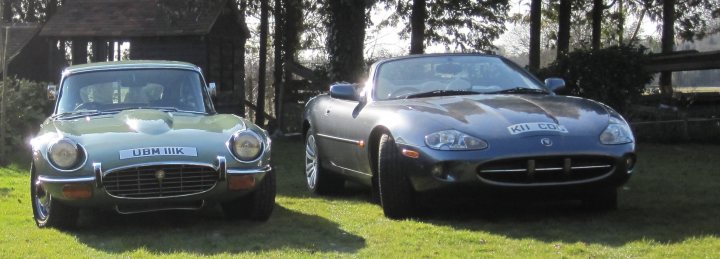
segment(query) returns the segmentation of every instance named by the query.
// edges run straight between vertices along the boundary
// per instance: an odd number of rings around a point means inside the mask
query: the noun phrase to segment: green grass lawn
[[[107,213],[82,213],[80,228],[71,232],[37,228],[32,220],[29,193],[28,161],[0,169],[0,258],[33,257],[49,258],[144,257],[152,256],[169,257],[364,257],[412,258],[424,257],[479,258],[599,257],[604,258],[667,257],[720,258],[720,146],[698,145],[667,145],[641,144],[639,148],[639,162],[636,174],[620,192],[619,210],[602,214],[589,213],[571,202],[516,204],[507,205],[483,204],[467,201],[448,206],[437,207],[415,220],[394,221],[384,218],[380,207],[370,202],[368,190],[354,186],[345,194],[329,198],[310,195],[305,189],[303,171],[303,147],[300,141],[274,141],[273,159],[278,175],[278,189],[277,206],[271,219],[267,223],[234,222],[224,220],[218,208],[186,213],[160,213],[123,216]]]

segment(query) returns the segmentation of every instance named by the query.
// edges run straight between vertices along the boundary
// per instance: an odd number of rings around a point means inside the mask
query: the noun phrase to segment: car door
[[[326,104],[324,114],[322,118],[325,128],[324,132],[320,132],[320,137],[325,139],[323,141],[330,150],[324,151],[329,161],[335,166],[347,170],[357,171],[358,167],[358,163],[357,158],[361,139],[358,135],[359,129],[366,125],[360,125],[353,114],[360,104],[360,102],[330,98]]]

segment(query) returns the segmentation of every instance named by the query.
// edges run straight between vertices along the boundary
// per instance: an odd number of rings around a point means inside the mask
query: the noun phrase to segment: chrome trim
[[[227,180],[227,167],[226,158],[223,156],[218,156],[216,157],[217,163],[217,169],[219,177],[218,181],[224,181],[226,178]]]
[[[205,163],[181,162],[174,161],[172,162],[160,162],[144,163],[114,168],[103,173],[103,176],[106,176],[107,174],[126,169],[136,167],[154,166],[161,165],[182,165],[203,166],[212,168],[217,171],[218,169],[214,165]],[[218,185],[219,181],[216,181],[214,185],[206,190],[205,191],[188,194],[179,195],[162,197],[134,198],[136,197],[121,197],[113,195],[106,191],[105,192],[108,196],[119,199],[134,200],[153,200],[172,199],[176,198],[193,196],[207,193],[215,189]]]
[[[121,170],[124,170],[129,168],[140,167],[150,166],[165,165],[185,165],[200,166],[204,166],[212,168],[217,171],[218,170],[219,170],[215,165],[207,163],[190,162],[174,161],[163,161],[161,162],[152,162],[136,164],[118,167],[105,171],[102,175],[103,177],[110,173]]]
[[[258,169],[228,169],[227,172],[228,175],[235,174],[253,174],[266,173],[272,170],[271,166],[266,166],[266,167]]]
[[[342,142],[354,144],[359,145],[360,141],[358,141],[350,139],[343,138],[326,135],[318,133],[316,133],[317,136],[325,138]]]
[[[523,168],[524,169],[505,169],[482,170],[479,172],[484,173],[494,173],[515,172],[525,172],[528,170]],[[571,167],[571,170],[580,170],[591,169],[606,168],[610,168],[613,166],[611,165],[599,165],[595,166],[581,166]],[[562,168],[557,167],[558,168],[536,168],[535,171],[556,171],[565,170]]]
[[[50,144],[49,144],[45,150],[45,158],[47,161],[49,166],[57,171],[66,173],[69,172],[74,172],[84,167],[88,160],[88,155],[84,146],[76,142],[71,139],[64,137],[57,139]],[[81,152],[84,157],[83,162],[76,167],[71,169],[62,169],[56,166],[50,157],[50,150],[52,146],[62,140],[66,140],[75,145],[79,147],[77,152]]]
[[[269,148],[269,141],[262,137],[258,134],[246,127],[245,128],[236,132],[231,135],[230,139],[226,141],[225,145],[227,150],[236,161],[247,164],[255,163],[261,160],[265,156],[266,152]],[[243,132],[249,132],[261,141],[262,149],[260,153],[257,158],[251,161],[247,161],[239,159],[236,155],[231,146],[232,143],[237,135]]]
[[[562,182],[546,183],[526,183],[522,184],[516,183],[510,183],[500,182],[489,180],[484,178],[477,174],[478,179],[485,183],[499,186],[514,187],[534,187],[555,186],[559,186],[579,184],[587,183],[599,180],[608,177],[616,171],[614,169],[609,172],[603,175],[596,177],[588,179],[583,180]]]
[[[365,172],[358,171],[344,167],[338,165],[331,161],[331,165],[345,171],[348,171],[357,174],[365,175],[366,176],[372,176],[371,174],[363,173]]]
[[[103,187],[103,184],[102,167],[101,163],[95,162],[91,165],[93,166],[93,170],[95,175],[95,179],[97,179],[96,183],[96,187],[99,188]]]
[[[579,170],[586,169],[590,169],[605,168],[609,168],[613,166],[611,165],[599,165],[595,166],[584,166],[572,167],[570,168],[574,170],[577,169],[581,169]]]
[[[564,168],[555,167],[552,167],[548,168],[535,168],[535,171],[541,171],[539,172],[550,171],[562,171],[563,169]]]
[[[506,169],[488,170],[482,170],[479,172],[484,173],[497,173],[514,172],[525,172],[528,170],[524,168],[522,169]]]
[[[96,180],[97,179],[93,176],[84,177],[72,178],[59,178],[44,176],[38,176],[38,181],[42,183],[65,183],[86,182],[91,182]]]
[[[189,210],[193,211],[202,209],[205,205],[205,200],[201,200],[201,202],[200,206],[196,207],[174,207],[150,209],[141,210],[133,211],[124,211],[126,212],[121,211],[118,205],[114,207],[116,212],[120,214],[126,215],[142,213],[153,212],[161,211],[178,210]]]

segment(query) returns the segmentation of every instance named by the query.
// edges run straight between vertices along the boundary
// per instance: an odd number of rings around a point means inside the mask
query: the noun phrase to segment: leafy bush
[[[0,142],[4,147],[23,148],[28,146],[27,141],[29,137],[37,133],[40,125],[51,111],[53,107],[53,103],[47,99],[46,89],[47,83],[34,82],[23,79],[19,79],[11,77],[7,79],[9,85],[5,89],[5,108],[4,121],[7,123],[5,127],[5,139]]]
[[[595,50],[582,49],[574,51],[555,61],[545,68],[541,69],[538,73],[538,78],[560,77],[566,80],[566,90],[569,94],[592,99],[605,103],[622,113],[628,109],[629,105],[637,101],[643,92],[645,85],[652,81],[651,74],[643,70],[643,66],[647,61],[647,48],[624,45]]]

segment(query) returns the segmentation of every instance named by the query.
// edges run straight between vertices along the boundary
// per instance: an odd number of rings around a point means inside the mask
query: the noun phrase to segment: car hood
[[[119,150],[158,147],[189,147],[197,150],[197,156],[181,158],[190,161],[213,161],[217,155],[231,156],[226,147],[226,143],[234,133],[252,125],[240,117],[232,115],[212,115],[171,112],[143,109],[121,111],[120,113],[68,119],[50,118],[44,122],[38,135],[32,142],[33,149],[41,152],[45,156],[47,145],[55,139],[62,137],[68,138],[78,143],[86,150],[88,161],[102,161],[109,166],[118,166],[126,164],[118,159]],[[151,162],[164,159],[160,157],[143,158],[133,159],[132,163]]]
[[[608,123],[608,110],[602,105],[596,102],[582,98],[550,95],[467,95],[463,96],[435,97],[400,100],[391,105],[398,112],[408,114],[408,120],[417,123],[423,121],[424,125],[432,125],[431,130],[455,129],[478,136],[490,136],[497,138],[523,136],[552,135],[578,136],[599,135]],[[538,122],[542,128],[551,124],[560,125],[563,130],[535,130],[523,131],[524,127],[527,123],[534,124],[527,126],[536,129]]]

